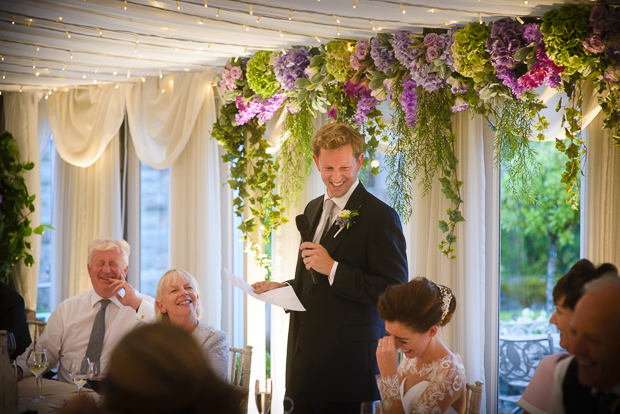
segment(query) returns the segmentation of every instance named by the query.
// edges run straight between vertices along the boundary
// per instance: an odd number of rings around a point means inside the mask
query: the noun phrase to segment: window
[[[154,169],[145,163],[141,163],[140,176],[140,291],[145,294],[154,297],[156,292],[158,282],[161,277],[169,268],[169,182],[170,168],[163,170]]]
[[[556,282],[579,258],[580,235],[579,226],[579,212],[570,208],[565,201],[564,184],[559,181],[567,158],[555,148],[555,142],[531,142],[531,146],[537,153],[537,159],[542,168],[537,179],[532,181],[531,187],[535,194],[536,204],[531,204],[517,198],[508,187],[508,175],[503,167],[501,178],[501,238],[500,279],[501,283],[500,312],[499,412],[513,412],[516,406],[512,401],[518,400],[541,358],[547,354],[560,352],[559,339],[555,326],[549,323],[549,319],[554,310],[552,292]],[[516,366],[514,355],[521,357],[520,366]],[[512,354],[513,358],[507,358],[508,354]]]
[[[39,264],[39,275],[36,313],[38,318],[48,319],[52,309],[51,296],[51,239],[53,230],[47,228],[41,238],[41,254]],[[53,162],[56,151],[52,138],[45,150],[40,154],[41,158],[40,168],[41,186],[41,194],[36,197],[40,197],[41,205],[41,223],[52,225],[53,189],[54,164]]]

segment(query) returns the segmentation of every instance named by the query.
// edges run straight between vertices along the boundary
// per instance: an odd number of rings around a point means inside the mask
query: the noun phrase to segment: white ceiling
[[[317,39],[323,43],[336,38],[350,39],[374,36],[373,26],[387,32],[407,30],[420,32],[423,27],[441,27],[463,25],[481,18],[486,22],[506,16],[541,16],[546,11],[565,3],[592,3],[588,1],[529,0],[526,5],[523,0],[341,0],[209,0],[205,9],[205,0],[106,0],[0,0],[0,70],[3,74],[0,90],[39,90],[116,82],[138,82],[139,78],[178,71],[193,71],[224,64],[231,57],[249,55],[260,49],[278,50],[290,48],[295,45],[317,45]]]

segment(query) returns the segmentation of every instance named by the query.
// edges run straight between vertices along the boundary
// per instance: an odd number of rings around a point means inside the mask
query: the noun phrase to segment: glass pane
[[[141,180],[140,189],[141,194],[140,227],[140,291],[146,295],[155,296],[158,281],[169,267],[168,237],[169,233],[169,169],[162,170],[154,169],[145,163],[141,163]]]
[[[51,310],[51,302],[50,292],[51,280],[50,276],[51,268],[51,238],[53,229],[45,229],[44,233],[41,237],[41,254],[39,264],[39,276],[37,302],[37,317],[46,316]],[[52,139],[45,150],[41,154],[40,174],[41,178],[41,194],[36,197],[40,197],[41,205],[41,223],[52,225],[52,199],[53,165],[52,160],[55,153],[55,147]]]
[[[548,322],[554,308],[552,294],[556,282],[579,258],[580,237],[579,224],[579,211],[573,210],[565,201],[564,184],[560,182],[561,174],[565,168],[566,156],[555,149],[555,142],[531,143],[537,154],[537,158],[542,167],[539,175],[530,185],[536,196],[536,204],[530,204],[516,197],[509,188],[507,169],[502,168],[501,199],[501,250],[500,271],[501,283],[500,306],[500,367],[499,413],[514,412],[518,400],[543,356],[561,351],[557,329]]]

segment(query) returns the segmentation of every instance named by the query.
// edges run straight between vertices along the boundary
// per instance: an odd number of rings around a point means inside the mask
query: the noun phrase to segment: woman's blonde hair
[[[196,309],[196,317],[200,318],[202,312],[202,308],[199,293],[200,289],[197,280],[188,272],[182,269],[170,269],[160,279],[155,296],[155,300],[161,303],[163,296],[164,288],[168,286],[173,280],[180,278],[184,279],[190,283],[194,289],[195,293],[197,297],[195,309]],[[170,320],[168,313],[162,313],[160,309],[156,306],[155,309],[156,321],[160,322],[161,321],[169,322]]]

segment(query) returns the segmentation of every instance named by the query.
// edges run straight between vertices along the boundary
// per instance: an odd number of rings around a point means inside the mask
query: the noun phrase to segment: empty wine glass
[[[73,358],[70,365],[69,374],[72,379],[74,383],[78,388],[79,395],[81,395],[81,391],[83,386],[85,385],[89,375],[89,370],[90,360],[87,358]]]
[[[95,391],[97,394],[101,395],[101,384],[105,377],[107,369],[106,364],[104,364],[99,361],[95,361],[90,363],[89,365],[87,382],[91,389]]]
[[[36,378],[36,396],[28,402],[40,402],[46,400],[42,393],[42,374],[46,371],[49,366],[49,364],[44,344],[40,342],[35,342],[29,351],[27,356],[26,365],[35,376]]]

